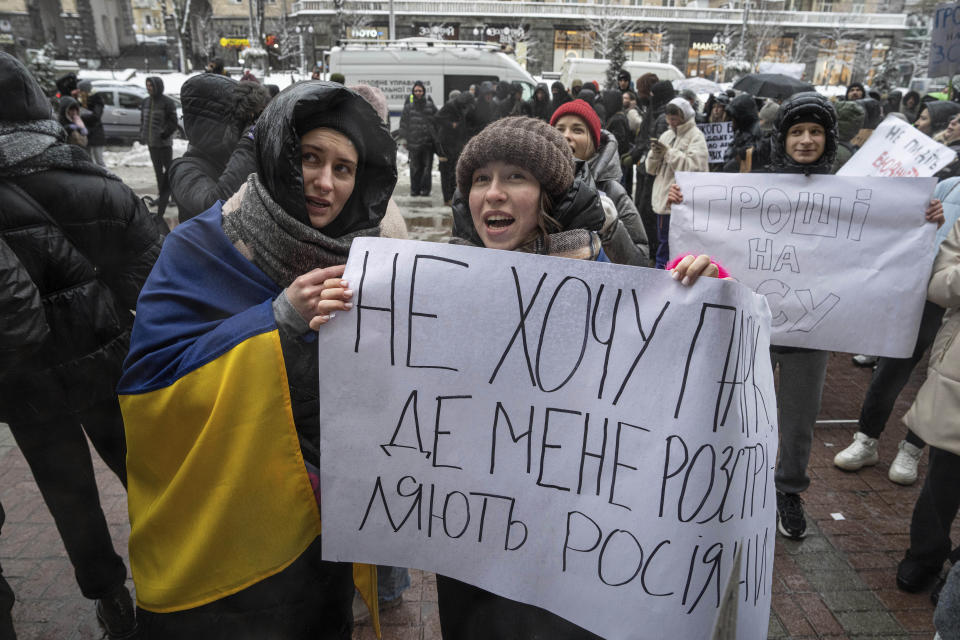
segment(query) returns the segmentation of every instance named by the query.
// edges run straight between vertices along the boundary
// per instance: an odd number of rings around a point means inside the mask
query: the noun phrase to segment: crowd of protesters
[[[159,190],[155,213],[103,165],[103,102],[88,82],[62,77],[55,109],[21,62],[0,52],[0,194],[0,282],[4,282],[0,419],[9,424],[61,534],[82,595],[92,600],[108,638],[351,638],[357,592],[369,603],[378,582],[381,607],[397,603],[410,578],[401,567],[364,573],[320,557],[319,429],[323,406],[317,379],[330,365],[320,361],[315,336],[353,306],[353,289],[341,276],[354,237],[407,237],[402,215],[393,198],[398,176],[398,145],[407,148],[411,197],[430,196],[434,155],[438,160],[443,202],[451,208],[454,243],[673,271],[679,286],[693,286],[698,277],[733,277],[710,254],[675,256],[668,247],[671,207],[684,201],[676,171],[833,174],[852,157],[886,115],[901,118],[945,145],[960,151],[960,104],[914,93],[880,95],[855,82],[839,101],[806,91],[775,101],[730,90],[711,95],[700,110],[698,96],[648,73],[635,80],[623,70],[609,89],[592,82],[539,84],[527,98],[520,84],[484,82],[435,103],[423,82],[414,83],[403,106],[399,130],[390,135],[385,96],[373,87],[312,79],[275,92],[248,74],[238,81],[225,76],[217,61],[185,83],[181,93],[187,153],[173,161],[170,140],[178,129],[176,110],[159,77],[147,78],[140,137],[151,153]],[[905,420],[910,430],[889,470],[891,482],[913,484],[924,447],[930,450],[930,465],[911,523],[909,548],[896,573],[900,589],[943,594],[937,620],[957,619],[959,572],[943,575],[944,562],[960,560],[948,534],[960,506],[960,340],[960,159],[937,174],[940,184],[926,210],[905,212],[940,226],[926,305],[912,358],[879,358],[852,444],[836,455],[835,465],[851,472],[878,462],[877,441],[912,370],[932,347],[930,372]],[[778,531],[788,538],[803,539],[807,528],[802,496],[829,354],[815,350],[772,346],[771,363],[780,373],[777,399],[781,440],[775,474]],[[597,637],[553,614],[438,575],[440,624],[446,639]],[[128,570],[112,546],[94,481],[87,438],[129,492],[131,569],[137,588],[136,606],[124,584]],[[721,161],[711,162],[700,124],[730,121],[734,137]],[[10,591],[0,574],[0,640],[13,638]],[[180,223],[171,233],[161,219],[169,197],[176,201]]]

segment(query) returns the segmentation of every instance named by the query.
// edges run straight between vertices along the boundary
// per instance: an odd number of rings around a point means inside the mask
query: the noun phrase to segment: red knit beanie
[[[591,134],[596,149],[600,149],[600,139],[602,126],[600,120],[595,111],[588,103],[581,99],[579,99],[565,103],[556,109],[550,120],[550,125],[554,127],[556,123],[563,115],[574,115],[580,117],[586,124]]]

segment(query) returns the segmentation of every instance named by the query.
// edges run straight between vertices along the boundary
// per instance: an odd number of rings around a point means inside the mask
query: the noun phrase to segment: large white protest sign
[[[960,70],[960,3],[945,3],[937,5],[930,34],[930,55],[928,69],[928,77],[952,76]]]
[[[325,559],[417,567],[460,579],[507,597],[538,605],[607,638],[709,638],[737,550],[742,548],[737,615],[739,638],[765,638],[768,624],[775,529],[776,412],[768,352],[769,310],[763,299],[737,283],[705,279],[685,288],[662,271],[469,247],[380,239],[357,239],[353,244],[346,270],[356,305],[320,331],[320,361],[323,551]]]
[[[956,158],[956,152],[919,131],[904,120],[888,115],[874,131],[867,141],[841,168],[836,174],[843,176],[914,177],[930,177],[948,165]]]
[[[727,149],[733,141],[735,135],[732,126],[732,122],[721,122],[719,123],[700,123],[697,126],[704,135],[708,150],[708,163],[714,163],[722,162]]]
[[[767,297],[772,311],[772,344],[907,358],[913,352],[934,253],[935,224],[926,222],[923,214],[937,180],[933,178],[894,179],[792,174],[731,174],[679,172],[676,177],[685,201],[673,206],[669,242],[672,253],[707,252],[716,257],[737,279]]]

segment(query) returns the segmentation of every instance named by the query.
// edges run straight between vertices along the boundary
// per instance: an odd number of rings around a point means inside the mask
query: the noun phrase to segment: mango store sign
[[[501,595],[542,607],[604,637],[649,639],[710,637],[728,583],[735,592],[737,637],[765,638],[771,597],[775,524],[776,410],[768,350],[769,310],[763,298],[734,282],[703,280],[686,289],[661,271],[467,247],[384,239],[355,239],[344,276],[355,291],[355,307],[320,331],[323,555],[327,559],[416,567],[460,579]]]
[[[924,212],[936,183],[936,178],[888,178],[790,174],[732,174],[679,172],[676,177],[684,195],[684,203],[673,206],[669,241],[672,253],[706,250],[724,264],[736,278],[767,298],[772,312],[772,344],[907,358],[914,348],[934,253],[935,224],[925,222]]]
[[[956,157],[956,152],[927,136],[908,123],[889,114],[874,131],[867,141],[844,165],[836,174],[842,176],[921,177],[932,176],[952,162]]]

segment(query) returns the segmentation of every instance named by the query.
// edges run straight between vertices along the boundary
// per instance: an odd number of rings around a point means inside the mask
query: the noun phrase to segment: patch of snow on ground
[[[104,151],[104,159],[108,167],[153,167],[148,147],[138,142],[134,142],[130,148],[122,151]],[[184,154],[187,148],[187,141],[182,139],[173,139],[173,158],[179,158]]]

